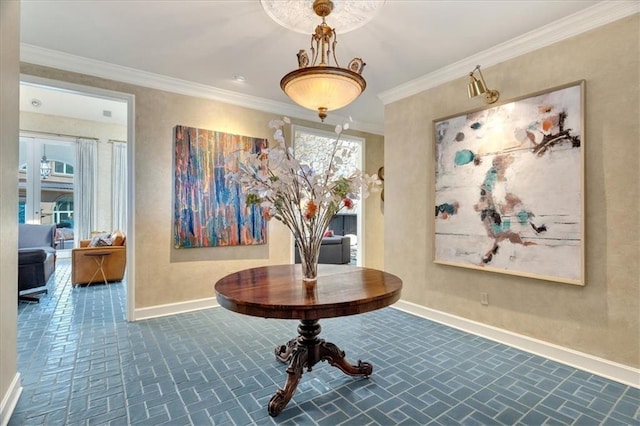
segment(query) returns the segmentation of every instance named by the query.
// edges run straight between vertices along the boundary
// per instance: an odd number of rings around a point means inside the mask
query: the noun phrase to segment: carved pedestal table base
[[[296,389],[305,368],[310,372],[313,366],[320,361],[326,361],[331,365],[338,368],[348,375],[356,377],[367,377],[371,375],[373,368],[372,364],[360,361],[355,366],[346,361],[344,352],[334,344],[317,338],[321,330],[318,320],[301,320],[298,330],[300,336],[291,340],[286,344],[276,347],[275,352],[276,358],[283,363],[289,363],[287,369],[287,379],[284,389],[279,389],[269,401],[268,411],[271,416],[277,416],[285,407],[292,397]]]
[[[394,275],[374,269],[342,265],[318,265],[318,276],[315,286],[303,285],[302,270],[299,265],[273,265],[242,270],[225,276],[215,284],[216,298],[221,306],[237,313],[266,318],[299,320],[298,337],[276,348],[275,355],[282,363],[287,363],[287,378],[283,389],[278,389],[269,402],[268,411],[271,416],[277,416],[286,406],[295,392],[304,370],[311,371],[314,365],[321,361],[326,361],[351,376],[366,377],[372,375],[372,364],[359,361],[355,366],[346,361],[344,352],[335,345],[318,338],[321,330],[319,320],[326,318],[333,318],[364,313],[389,306],[399,300],[403,281]]]

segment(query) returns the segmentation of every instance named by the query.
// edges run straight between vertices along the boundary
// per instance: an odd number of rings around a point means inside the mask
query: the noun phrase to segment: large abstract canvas
[[[584,107],[584,82],[581,81],[533,95],[505,104],[434,121],[435,137],[435,215],[434,262],[525,276],[580,285],[584,285]]]
[[[179,248],[230,246],[265,244],[267,223],[260,206],[245,204],[246,195],[237,184],[225,180],[225,172],[237,169],[239,162],[249,155],[255,155],[267,145],[267,140],[183,126],[175,126],[175,198],[174,221],[174,247]]]

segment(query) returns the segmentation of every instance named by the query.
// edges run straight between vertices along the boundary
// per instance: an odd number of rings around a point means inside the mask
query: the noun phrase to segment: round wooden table
[[[316,285],[309,285],[303,282],[300,264],[258,267],[233,273],[219,280],[215,286],[217,302],[225,308],[238,313],[266,318],[293,319],[300,320],[297,337],[282,345],[276,347],[275,354],[279,361],[287,363],[287,379],[284,389],[279,389],[269,401],[268,411],[271,416],[276,416],[283,410],[293,395],[305,368],[310,371],[318,361],[326,361],[351,376],[370,376],[374,367],[369,363],[360,361],[355,366],[346,361],[344,352],[334,344],[318,338],[321,329],[319,319],[359,314],[388,306],[400,299],[402,281],[394,275],[374,269],[340,265],[318,265],[318,277]]]

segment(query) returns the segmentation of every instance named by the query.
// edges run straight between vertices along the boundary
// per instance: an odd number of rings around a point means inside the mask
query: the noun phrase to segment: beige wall
[[[365,214],[365,233],[366,237],[364,266],[379,269],[384,269],[384,202],[382,201],[380,192],[375,192],[370,194],[366,201]],[[384,137],[377,135],[369,135],[361,134],[360,137],[367,137],[365,157],[366,165],[365,170],[368,175],[377,175],[378,169],[384,165]]]
[[[434,182],[432,120],[474,109],[482,101],[468,99],[466,93],[467,78],[463,77],[400,101],[387,105],[385,111],[385,164],[386,178],[385,266],[388,271],[398,274],[404,282],[402,299],[421,305],[512,331],[634,367],[640,367],[639,340],[640,333],[639,200],[640,175],[639,170],[639,16],[635,15],[483,70],[487,83],[501,91],[501,99],[506,100],[581,79],[586,79],[586,130],[585,134],[586,168],[586,286],[582,287],[441,265],[432,264],[433,211],[432,188]],[[486,307],[480,305],[480,292],[488,292],[490,305]]]
[[[112,223],[112,195],[111,190],[112,180],[112,145],[109,141],[115,140],[120,141],[127,141],[127,126],[112,124],[29,112],[20,112],[20,130],[28,132],[40,132],[98,139],[97,153],[98,163],[98,183],[96,223],[93,229],[107,231],[113,230]]]
[[[18,196],[17,191],[18,179],[16,171],[18,160],[19,58],[19,2],[0,1],[0,172],[0,348],[0,409],[7,410],[8,391],[17,374],[16,335],[17,313],[17,210]],[[2,417],[6,412],[0,412],[0,423],[9,420]]]
[[[268,127],[268,121],[279,116],[210,100],[191,97],[23,63],[21,71],[26,74],[127,93],[135,94],[135,170],[136,178],[135,195],[135,260],[136,279],[135,300],[136,308],[148,307],[203,298],[214,297],[213,286],[217,279],[233,271],[261,265],[289,263],[291,258],[291,241],[288,229],[275,221],[269,224],[269,244],[264,246],[183,249],[174,249],[172,244],[173,210],[173,176],[172,172],[173,128],[177,124],[270,139],[273,133]],[[347,133],[367,138],[367,170],[376,170],[382,160],[383,137],[351,131]],[[382,265],[381,237],[382,214],[378,213],[365,227],[375,236],[376,247],[370,248],[367,240],[367,261],[374,265]],[[316,123],[293,120],[295,124],[311,127]],[[325,130],[333,131],[333,126],[325,126]],[[371,198],[375,210],[377,202]]]

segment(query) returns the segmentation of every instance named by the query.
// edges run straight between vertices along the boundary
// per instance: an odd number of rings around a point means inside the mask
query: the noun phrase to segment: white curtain
[[[127,197],[127,143],[114,141],[112,144],[113,148],[112,161],[113,161],[112,174],[112,229],[124,231],[126,235]]]
[[[97,170],[97,140],[78,138],[76,146],[76,166],[74,172],[75,188],[74,199],[75,246],[77,247],[79,239],[86,239],[91,237],[91,231],[95,229],[96,220]]]

